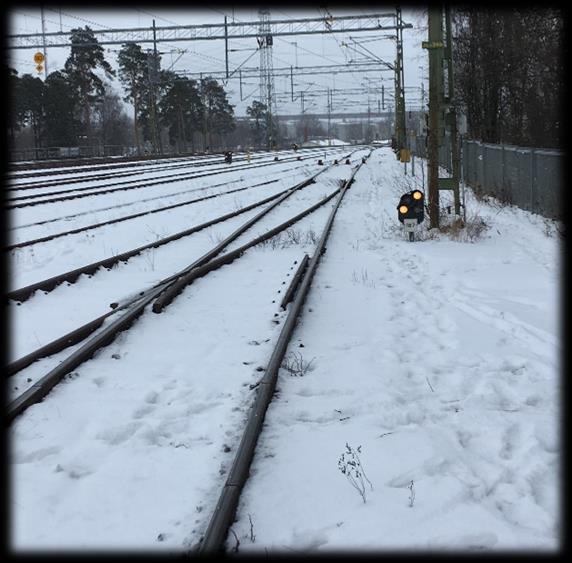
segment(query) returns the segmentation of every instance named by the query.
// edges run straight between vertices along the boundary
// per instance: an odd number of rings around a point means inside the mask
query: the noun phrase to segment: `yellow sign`
[[[410,162],[410,151],[407,149],[401,149],[400,152],[400,162]]]
[[[43,72],[44,68],[43,65],[39,64],[37,64],[36,67],[37,72],[39,73]]]
[[[425,49],[434,49],[443,48],[444,46],[443,42],[435,41],[430,42],[426,41],[422,41],[422,48]]]
[[[39,65],[44,62],[45,58],[44,54],[40,52],[36,52],[34,55],[33,59],[36,64]]]

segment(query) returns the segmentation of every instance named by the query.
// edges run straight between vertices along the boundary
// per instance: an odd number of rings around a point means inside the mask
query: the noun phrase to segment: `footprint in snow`
[[[135,410],[132,416],[134,419],[138,419],[142,418],[153,411],[156,408],[152,405],[150,404],[139,408]]]
[[[127,424],[106,429],[97,433],[96,438],[105,442],[109,445],[118,445],[124,442],[134,435],[136,431],[140,428],[141,424],[140,422],[132,422]]]

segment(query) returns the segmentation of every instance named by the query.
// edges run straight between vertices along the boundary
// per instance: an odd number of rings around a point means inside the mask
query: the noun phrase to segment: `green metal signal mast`
[[[439,190],[453,190],[455,215],[460,216],[459,174],[460,166],[456,108],[454,97],[454,82],[450,8],[437,5],[429,7],[428,26],[428,41],[422,42],[422,47],[428,50],[429,56],[429,129],[427,149],[428,167],[428,203],[431,228],[439,227]],[[445,145],[446,130],[450,133],[452,177],[439,177],[439,149]]]

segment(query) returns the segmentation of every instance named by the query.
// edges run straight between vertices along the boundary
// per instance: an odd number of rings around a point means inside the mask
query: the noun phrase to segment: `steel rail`
[[[287,304],[292,301],[302,278],[306,270],[309,260],[308,254],[305,254],[299,265],[295,274],[281,301],[280,305],[281,309],[286,310]]]
[[[12,244],[5,247],[6,251],[17,249],[52,240],[58,238],[79,233],[109,225],[134,219],[139,217],[193,204],[210,199],[243,191],[280,181],[280,179],[276,179],[240,188],[239,188],[216,194],[201,197],[174,204],[137,213],[98,223],[77,228],[62,232]]]
[[[11,164],[21,170],[13,168],[8,173],[8,179],[31,178],[40,175],[46,176],[68,174],[77,171],[95,171],[138,166],[149,166],[162,165],[161,161],[167,161],[176,162],[180,161],[209,159],[223,155],[217,151],[209,154],[190,154],[186,156],[160,155],[133,157],[123,157],[121,161],[117,158],[109,158],[103,162],[101,158],[85,159],[75,159],[39,161],[19,165]],[[266,149],[253,149],[250,154],[274,154],[274,152]],[[300,147],[299,152],[312,150],[316,147]],[[31,170],[39,170],[42,172],[28,172]],[[245,154],[245,150],[236,154]],[[347,148],[349,144],[343,146]]]
[[[143,313],[145,308],[159,295],[170,282],[161,282],[153,288],[147,291],[144,297],[132,299],[130,303],[123,305],[120,309],[126,309],[125,313],[85,343],[57,366],[50,371],[8,405],[6,416],[8,424],[31,405],[39,403],[65,375],[90,358],[100,348],[112,342],[118,333],[130,327],[133,322]],[[303,217],[333,198],[342,188],[340,187],[331,194],[295,217],[285,222],[240,248],[241,253],[234,251],[212,261],[212,255],[216,248],[220,252],[222,243],[182,271],[187,272],[197,269],[199,277],[236,259],[245,249],[271,237],[290,226]],[[320,171],[310,178],[290,189],[290,194],[285,194],[284,198],[311,181],[330,167]],[[168,279],[178,279],[177,273]],[[230,236],[235,238],[239,235],[235,232]],[[276,201],[269,208],[275,207]],[[246,223],[251,227],[251,221]]]
[[[75,190],[65,190],[58,193],[66,193],[93,190],[97,190],[89,193],[75,194],[46,200],[36,201],[29,201],[24,203],[11,205],[6,205],[4,209],[10,209],[21,208],[70,200],[94,196],[97,196],[120,191],[125,191],[193,179],[224,173],[251,169],[255,169],[282,163],[298,160],[298,157],[289,157],[282,160],[265,162],[262,163],[241,165],[231,168],[223,167],[203,173],[187,175],[187,173],[182,173],[172,174],[159,179],[154,179],[150,182],[146,182],[133,186],[126,186],[126,184],[133,184],[141,181],[139,180],[131,180],[113,184],[109,184],[101,186],[79,188]],[[50,195],[54,195],[59,192],[53,192],[50,194],[40,194],[36,196],[29,196],[23,199],[43,197]],[[108,186],[116,186],[121,185],[124,187],[118,187],[100,190]],[[6,200],[9,202],[20,198],[13,198]],[[311,157],[307,155],[306,159]]]
[[[222,186],[227,186],[232,183],[241,182],[245,181],[245,177],[241,176],[238,180],[229,180],[215,184],[211,184],[201,187],[182,190],[148,198],[141,199],[112,206],[74,213],[31,223],[24,224],[9,228],[8,231],[13,231],[46,224],[70,219],[94,213],[99,213],[103,211],[115,210],[124,207],[129,207],[135,205],[172,197],[176,197],[190,193],[195,193],[221,187]],[[304,166],[303,164],[295,167],[289,170],[295,170]],[[274,173],[283,174],[283,171],[274,171]],[[251,187],[257,186],[262,184],[255,184]]]
[[[101,173],[91,176],[82,175],[70,178],[45,180],[40,180],[33,182],[18,184],[12,184],[12,186],[4,189],[7,191],[14,191],[45,188],[53,187],[73,183],[83,183],[91,181],[97,181],[109,178],[115,178],[133,175],[139,175],[144,173],[185,168],[207,167],[217,165],[224,164],[224,159],[216,157],[206,162],[197,162],[189,159],[184,162],[179,162],[155,165],[145,170],[141,170],[133,169],[129,171],[122,171],[111,173]],[[270,153],[267,155],[261,155],[251,156],[251,160],[259,161],[267,156],[276,156]],[[236,156],[232,162],[246,162],[249,158],[245,156]],[[291,154],[292,151],[279,151],[277,155]],[[15,197],[9,201],[15,201]],[[33,196],[22,196],[24,198]],[[56,193],[66,193],[65,192],[54,192]]]
[[[220,495],[212,517],[198,547],[198,552],[202,554],[211,554],[221,551],[233,521],[241,492],[247,480],[256,445],[260,434],[266,411],[274,393],[279,370],[318,265],[320,257],[323,253],[337,211],[347,190],[352,183],[357,172],[364,162],[356,167],[349,179],[340,190],[340,194],[327,222],[320,240],[310,261],[275,347],[257,390],[240,443],[227,479]]]
[[[315,204],[283,223],[236,249],[198,268],[196,268],[181,276],[172,284],[165,288],[155,301],[152,308],[153,312],[159,313],[174,300],[176,296],[182,292],[184,288],[198,278],[218,267],[230,263],[240,256],[249,248],[267,240],[282,231],[325,204],[337,194],[343,188],[338,189]]]
[[[96,157],[92,159],[80,159],[70,158],[63,160],[57,160],[35,161],[26,165],[17,165],[12,161],[13,168],[8,172],[8,180],[34,178],[41,176],[48,176],[61,175],[79,172],[103,172],[115,169],[140,167],[144,168],[148,167],[169,165],[169,163],[198,162],[209,159],[209,161],[222,157],[222,153],[201,154],[190,154],[183,156],[164,155],[160,157],[156,155],[152,158],[140,157],[125,157],[121,160],[114,158],[109,158],[106,162],[102,162]],[[37,170],[31,173],[30,170]],[[255,151],[259,153],[264,151]]]
[[[162,239],[141,246],[136,248],[92,263],[52,277],[6,293],[5,299],[23,302],[30,298],[35,291],[41,290],[48,293],[64,282],[73,283],[81,274],[92,274],[101,267],[110,268],[121,261],[125,262],[130,258],[148,249],[158,247],[192,234],[210,226],[234,217],[271,201],[279,197],[291,189],[287,189],[236,211],[231,212],[185,230],[180,231]]]
[[[225,244],[225,239],[213,249],[198,259],[194,263],[180,271],[162,280],[147,290],[134,292],[130,297],[123,299],[121,303],[117,302],[110,304],[113,310],[91,321],[21,358],[9,364],[5,369],[8,376],[12,375],[23,369],[39,359],[51,355],[79,342],[102,325],[106,318],[124,309],[143,298],[158,287],[163,287],[189,271],[194,267],[201,265],[221,251]],[[287,193],[311,184],[317,176],[323,172],[322,170],[293,187],[258,202],[259,205],[280,197]],[[240,213],[234,212],[214,219],[208,222],[188,230],[193,232],[235,216]],[[92,264],[97,269],[106,260]],[[183,231],[181,236],[192,233]],[[246,231],[245,223],[241,232]],[[44,281],[52,282],[53,279]],[[226,244],[232,242],[228,240]],[[139,248],[134,250],[143,250]]]
[[[162,280],[147,290],[135,292],[128,297],[110,304],[113,310],[95,319],[57,339],[8,365],[6,369],[8,375],[12,375],[39,359],[60,351],[82,340],[101,325],[107,317],[124,309],[141,299],[157,288],[165,286],[216,255],[225,245],[231,242],[230,236],[213,249],[204,255],[189,266],[178,272]],[[324,172],[327,168],[320,171],[293,187],[267,199],[272,200],[289,191],[294,191],[314,182],[316,177]],[[213,219],[210,223],[225,220],[228,215]],[[242,231],[246,230],[248,223],[243,225]],[[203,224],[203,228],[209,224]],[[237,230],[232,236],[236,235]]]
[[[73,283],[80,275],[93,273],[102,266],[108,268],[121,261],[125,261],[129,258],[147,249],[163,245],[198,231],[214,224],[238,215],[277,198],[286,197],[282,195],[292,192],[313,182],[315,177],[324,172],[327,168],[316,173],[312,176],[293,187],[288,189],[231,213],[221,216],[210,221],[137,248],[52,277],[6,293],[5,299],[23,302],[30,298],[35,291],[40,290],[48,292],[64,282]],[[222,248],[232,241],[226,239],[215,248]],[[236,232],[236,239],[245,229],[243,224]],[[255,217],[256,221],[268,211],[263,211]],[[83,228],[69,233],[80,232],[87,229]],[[208,199],[222,194],[211,196],[200,199]],[[279,199],[274,205],[278,205],[283,200]],[[240,188],[235,191],[240,191],[249,188]],[[107,223],[119,222],[116,219]],[[102,226],[98,224],[92,228]]]
[[[138,175],[145,173],[143,170],[135,171],[136,170],[128,172],[124,171],[105,174],[99,174],[91,176],[82,175],[80,176],[62,179],[39,180],[35,182],[21,183],[22,184],[13,183],[8,187],[4,188],[6,192],[13,192],[55,187],[68,184],[81,183],[92,181],[98,181],[108,179],[119,178],[127,176]],[[11,201],[16,200],[13,197]],[[29,196],[21,196],[23,198]]]
[[[8,205],[4,207],[7,209],[20,208],[49,203],[80,198],[126,190],[152,186],[204,177],[221,173],[258,168],[279,163],[289,162],[295,160],[294,158],[279,160],[253,164],[242,164],[238,166],[230,168],[226,165],[200,173],[194,172],[180,172],[159,177],[152,178],[143,182],[139,179],[122,181],[95,186],[64,190],[27,196],[22,196],[6,199],[8,203],[24,199],[29,200],[56,195],[65,194],[71,195],[48,200],[34,201],[29,201],[22,204]],[[74,192],[86,192],[90,190],[97,190],[84,194],[71,193]],[[109,189],[104,189],[112,186],[122,186]],[[138,184],[135,186],[127,186],[130,184]]]

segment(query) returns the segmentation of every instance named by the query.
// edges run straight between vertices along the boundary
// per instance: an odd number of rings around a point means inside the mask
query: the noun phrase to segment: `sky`
[[[327,112],[327,96],[318,91],[329,88],[332,92],[332,112],[367,111],[368,103],[372,109],[392,106],[393,72],[375,70],[367,72],[295,76],[293,102],[290,76],[280,76],[275,79],[278,113],[301,113],[301,91],[305,91],[305,112]],[[154,18],[157,26],[192,25],[222,23],[226,15],[229,22],[258,21],[257,8],[239,9],[224,7],[201,10],[155,9],[145,6],[144,9],[133,8],[103,9],[97,7],[85,9],[44,7],[46,32],[67,31],[75,27],[88,25],[93,29],[126,28],[151,26]],[[395,58],[395,43],[392,39],[376,37],[372,32],[356,32],[349,34],[291,36],[275,37],[273,49],[273,67],[277,68],[343,64],[351,60],[366,60],[343,43],[351,44],[350,35],[375,55],[385,61],[393,63]],[[427,54],[421,47],[421,41],[426,39],[426,14],[419,8],[402,10],[403,21],[415,27],[403,31],[406,106],[418,109],[421,102],[421,82],[427,78]],[[225,68],[224,40],[157,43],[162,54],[162,67],[178,72],[223,72]],[[229,40],[229,70],[259,67],[260,59],[255,39]],[[237,115],[244,115],[246,109],[259,95],[259,79],[242,79],[242,92],[239,79],[231,79],[225,87]],[[9,34],[41,33],[41,7],[13,7],[9,13]],[[36,49],[8,49],[6,54],[9,64],[21,74],[27,73],[45,78],[36,72],[33,56]],[[295,9],[271,7],[270,19],[277,19],[324,16],[323,8]],[[337,7],[327,9],[334,16],[393,12],[393,6],[368,6],[351,10]],[[62,68],[69,54],[68,48],[48,48],[48,71]],[[106,46],[106,59],[116,68],[116,56],[119,46]],[[112,86],[118,91],[122,91],[117,78]],[[378,88],[382,83],[385,91],[383,100]],[[344,93],[343,89],[355,89]],[[357,88],[364,90],[356,93]]]
[[[464,188],[468,228],[439,233],[424,220],[410,243],[397,218],[396,205],[404,191],[426,188],[425,162],[418,158],[406,166],[386,147],[375,149],[344,195],[286,354],[227,543],[228,552],[240,541],[239,554],[319,554],[339,550],[499,553],[503,550],[554,551],[563,539],[561,409],[563,395],[560,362],[563,340],[560,334],[561,239],[555,222]],[[192,282],[159,316],[148,309],[112,342],[65,376],[42,401],[20,414],[9,427],[9,545],[15,552],[75,550],[83,554],[102,549],[181,554],[195,546],[205,531],[238,450],[248,412],[293,305],[279,306],[304,254],[313,256],[335,199],[276,236],[243,252],[235,261]],[[320,172],[313,183],[296,191],[223,250],[226,255],[335,192],[370,150],[359,146],[299,150],[302,162],[290,152],[238,154],[228,167],[216,156],[129,163],[123,168],[58,169],[57,180],[37,169],[35,177],[11,176],[9,198],[35,203],[56,188],[82,197],[10,209],[10,241],[26,241],[119,218],[124,220],[12,250],[7,258],[11,287],[21,287],[160,240],[240,209],[244,213],[139,253],[124,262],[8,305],[12,340],[12,362],[110,310],[109,306],[182,270],[266,207],[247,208]],[[6,381],[12,401],[90,340],[29,365]],[[367,479],[358,491],[348,478],[349,448],[358,453],[360,467]],[[440,197],[442,207],[452,202],[447,190]],[[296,374],[296,358],[306,367]]]

